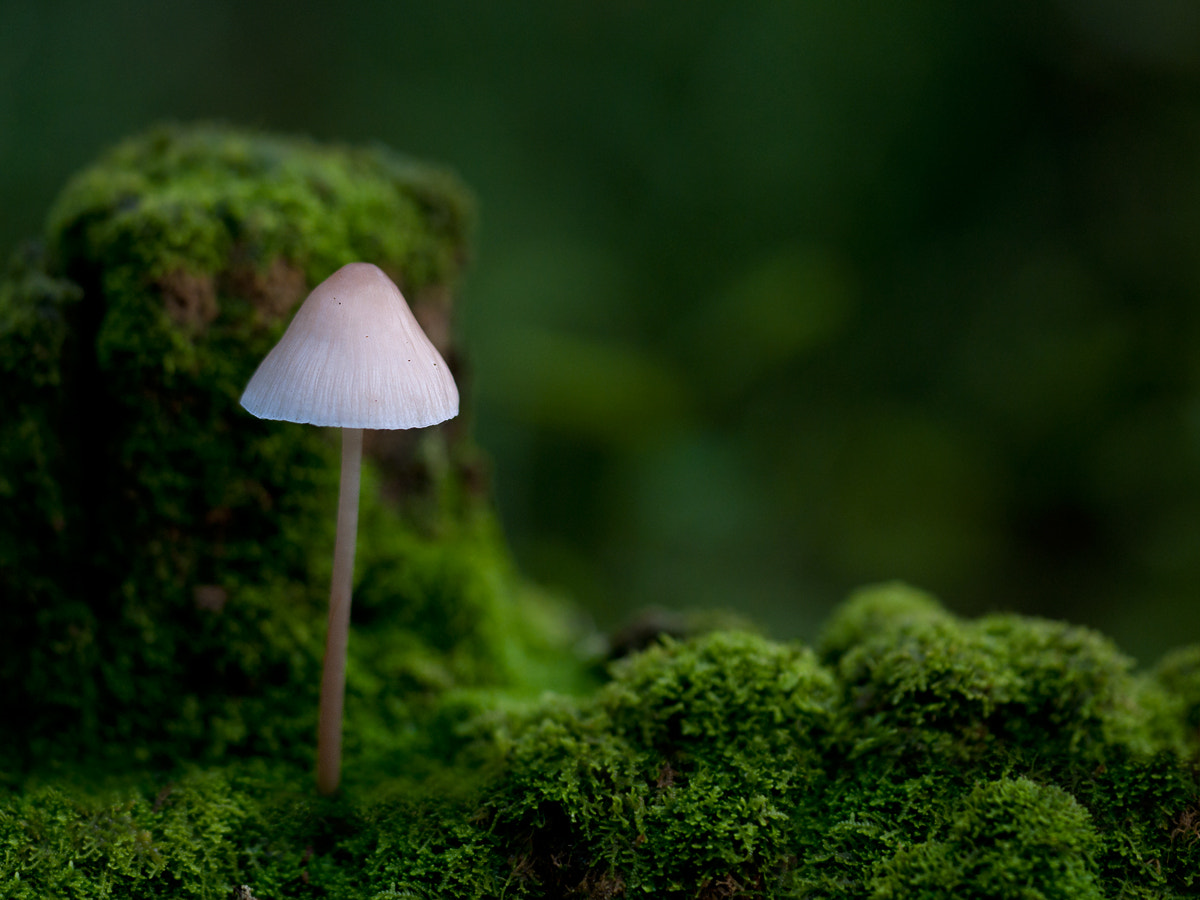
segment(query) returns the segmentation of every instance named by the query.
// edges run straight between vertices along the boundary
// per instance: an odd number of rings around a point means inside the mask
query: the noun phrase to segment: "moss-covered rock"
[[[210,126],[159,128],[118,146],[71,181],[53,206],[44,237],[16,253],[0,290],[0,596],[0,669],[12,726],[0,750],[0,771],[13,775],[37,760],[111,756],[138,764],[262,752],[302,760],[310,753],[336,505],[337,445],[331,430],[254,419],[237,405],[246,382],[309,289],[348,260],[372,260],[394,276],[453,368],[461,365],[449,329],[450,301],[465,257],[471,218],[470,197],[450,175],[383,150],[336,147]],[[355,658],[374,648],[379,665],[352,667],[348,699],[383,693],[380,679],[394,679],[400,706],[411,706],[409,686],[436,692],[520,680],[532,646],[564,637],[543,604],[530,614],[490,517],[478,457],[461,422],[422,432],[371,432],[359,560],[359,619],[369,634],[386,614],[397,641],[362,641]],[[496,627],[514,617],[528,620],[526,629]]]
[[[580,660],[568,613],[515,574],[486,501],[475,450],[460,423],[375,443],[364,476],[346,711],[346,771],[339,797],[317,798],[310,777],[319,660],[332,542],[337,443],[323,429],[254,420],[236,406],[243,384],[308,287],[351,258],[374,261],[398,277],[454,366],[446,316],[465,241],[467,202],[452,179],[379,150],[361,151],[206,127],[160,129],[120,146],[66,188],[41,243],[18,251],[0,288],[0,662],[6,730],[0,753],[8,791],[0,800],[0,896],[7,898],[561,898],[1020,898],[1185,898],[1200,892],[1200,650],[1185,647],[1143,673],[1103,635],[1061,623],[999,614],[965,622],[926,594],[898,583],[860,590],[833,615],[814,651],[726,626],[688,637],[640,633],[599,677]]]

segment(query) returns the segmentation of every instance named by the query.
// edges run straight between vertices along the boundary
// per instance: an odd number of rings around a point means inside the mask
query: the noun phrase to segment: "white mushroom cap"
[[[242,395],[241,404],[256,417],[335,427],[377,429],[403,429],[429,426],[456,416],[459,408],[458,390],[446,363],[420,327],[397,286],[378,267],[367,263],[351,263],[338,270],[313,290],[297,312],[280,341],[262,361]]]

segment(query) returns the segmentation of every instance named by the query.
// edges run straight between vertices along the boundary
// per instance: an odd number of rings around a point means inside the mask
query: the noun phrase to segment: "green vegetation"
[[[203,126],[164,127],[123,143],[67,184],[50,215],[45,238],[18,251],[0,288],[0,596],[0,674],[15,738],[0,745],[0,778],[13,783],[36,760],[83,760],[140,766],[263,755],[306,762],[313,728],[336,494],[337,446],[326,430],[255,420],[236,403],[245,384],[309,288],[349,259],[370,259],[394,275],[453,366],[458,358],[448,332],[449,301],[467,248],[471,200],[451,176],[383,151],[340,148]],[[358,622],[373,656],[350,675],[348,714],[406,716],[424,693],[520,683],[541,652],[565,639],[564,618],[515,579],[487,504],[485,478],[465,426],[456,422],[436,430],[374,435],[363,503]],[[441,629],[425,613],[444,607]],[[521,630],[492,626],[517,620]]]
[[[1184,647],[1143,673],[1103,635],[1057,622],[1001,614],[964,621],[927,594],[897,583],[861,590],[835,611],[815,648],[784,644],[735,626],[658,639],[603,668],[579,652],[584,633],[563,604],[526,584],[514,570],[489,507],[479,456],[461,423],[374,442],[365,473],[346,715],[346,771],[341,794],[325,800],[311,788],[316,689],[334,503],[336,443],[319,429],[258,421],[236,408],[241,386],[306,289],[347,257],[368,259],[395,273],[425,317],[445,316],[466,241],[468,203],[450,177],[390,156],[205,128],[165,128],[123,144],[68,186],[51,216],[45,243],[19,251],[0,290],[0,595],[0,659],[7,738],[0,750],[0,894],[5,900],[123,898],[681,898],[1185,898],[1200,888],[1200,649]]]
[[[340,799],[325,801],[307,792],[307,771],[266,760],[148,778],[113,800],[42,783],[11,799],[0,816],[5,897],[225,896],[244,883],[259,897],[598,897],[1015,898],[1188,897],[1200,881],[1200,790],[1194,769],[1200,744],[1159,673],[1139,676],[1106,640],[1081,629],[1012,617],[965,622],[939,611],[927,595],[891,584],[852,597],[826,633],[843,639],[835,659],[745,633],[717,631],[681,642],[668,639],[611,666],[609,681],[590,694],[514,703],[511,694],[475,704],[449,703],[458,722],[422,763],[422,778],[404,777],[399,756],[377,758]]]

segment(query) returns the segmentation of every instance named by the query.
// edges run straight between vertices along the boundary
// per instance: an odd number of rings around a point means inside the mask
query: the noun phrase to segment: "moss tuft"
[[[981,783],[949,810],[944,837],[905,847],[879,866],[869,882],[871,900],[899,898],[930,900],[970,897],[1018,900],[1035,897],[1045,900],[1101,900],[1104,896],[1093,857],[1100,842],[1087,812],[1068,793],[1052,785],[1039,785],[1025,777]]]
[[[832,615],[824,627],[818,645],[822,661],[829,663],[836,662],[848,649],[877,634],[916,625],[950,620],[950,616],[937,599],[926,593],[901,582],[893,582],[861,589],[852,594]]]
[[[1162,686],[1180,706],[1179,712],[1186,727],[1186,734],[1194,749],[1200,750],[1200,646],[1190,646],[1177,649],[1167,654],[1154,669],[1152,675],[1156,683]]]

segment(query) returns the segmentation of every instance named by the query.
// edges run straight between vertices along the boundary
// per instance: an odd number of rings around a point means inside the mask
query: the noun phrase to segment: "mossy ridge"
[[[506,720],[493,735],[508,767],[476,817],[492,851],[478,882],[457,873],[479,891],[496,886],[496,851],[510,862],[504,897],[611,896],[853,898],[903,896],[907,884],[922,897],[1188,896],[1200,850],[1195,826],[1198,795],[1194,761],[1178,738],[1180,728],[1163,726],[1163,687],[1131,672],[1130,662],[1109,641],[1085,629],[1010,615],[962,622],[926,595],[897,584],[860,592],[827,628],[827,667],[806,652],[749,636],[720,633],[684,643],[668,641],[615,668],[613,681],[589,700],[552,702]],[[437,878],[409,879],[402,855],[379,867],[399,895],[439,896]]]
[[[857,593],[830,621],[822,643],[824,660],[835,668],[842,693],[835,738],[830,745],[828,815],[810,835],[814,866],[797,874],[811,897],[865,897],[870,884],[887,896],[885,872],[910,871],[915,858],[923,865],[955,841],[955,814],[982,785],[1024,780],[1040,788],[1060,790],[1086,810],[1098,836],[1081,862],[1101,885],[1121,885],[1133,897],[1135,884],[1152,896],[1185,896],[1193,881],[1199,847],[1179,840],[1181,826],[1198,803],[1195,747],[1185,741],[1181,708],[1155,676],[1132,673],[1132,663],[1107,639],[1086,629],[1022,616],[990,616],[967,622],[952,616],[924,594],[902,585],[887,585]],[[1025,896],[1019,893],[994,893],[967,881],[955,882],[966,895]]]
[[[1111,699],[1167,694],[1165,688],[1133,674],[1108,641],[1034,619],[960,621],[911,589],[887,586],[860,594],[830,623],[829,635],[843,634],[846,616],[862,621],[858,645],[844,640],[831,663],[811,651],[739,632],[716,632],[684,641],[668,639],[613,666],[611,681],[588,695],[525,700],[511,694],[441,693],[452,752],[375,757],[376,770],[349,778],[346,798],[331,803],[293,797],[286,766],[271,787],[236,780],[232,770],[183,777],[229,784],[217,793],[233,808],[212,814],[226,844],[223,867],[186,857],[172,845],[186,832],[159,823],[148,790],[134,806],[111,804],[100,818],[117,830],[102,853],[81,860],[132,896],[160,896],[202,870],[209,886],[244,880],[261,897],[554,897],[779,898],[1126,897],[1182,898],[1194,894],[1200,863],[1196,759],[1161,722],[1162,709],[1175,709],[1182,728],[1184,703],[1158,702],[1145,716]],[[947,646],[923,645],[925,656],[883,654],[878,636],[935,622]],[[24,809],[37,793],[10,801],[3,816],[9,859],[27,860],[32,832]],[[994,701],[943,656],[991,670],[988,655],[1019,661]],[[927,691],[898,694],[895,709],[855,703],[865,672],[881,687],[925,683]],[[70,803],[62,798],[54,873],[85,848],[74,837]],[[1030,729],[1001,727],[1017,702],[1033,710]],[[925,610],[915,618],[895,606],[896,591],[907,591]],[[962,736],[974,718],[997,728],[987,741]],[[178,861],[133,867],[130,857]],[[875,666],[862,666],[861,649],[880,655]],[[1054,694],[1053,715],[1038,713]],[[216,886],[195,895],[223,897]],[[974,630],[988,640],[964,640]]]

